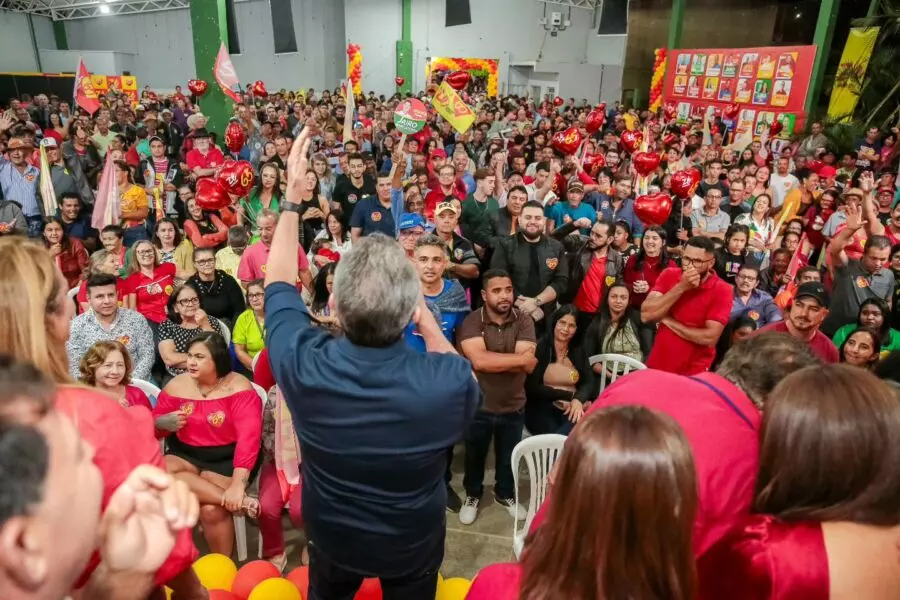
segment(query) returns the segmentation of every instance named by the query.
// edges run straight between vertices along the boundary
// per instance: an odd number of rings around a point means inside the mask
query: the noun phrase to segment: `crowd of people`
[[[512,453],[525,434],[561,433],[570,436],[519,563],[488,566],[475,580],[469,598],[723,598],[890,598],[895,596],[896,479],[889,474],[900,436],[898,403],[900,232],[895,134],[873,130],[840,160],[818,122],[795,141],[759,139],[740,149],[726,122],[666,123],[663,115],[612,106],[600,131],[586,131],[587,103],[473,95],[475,126],[461,134],[432,111],[422,131],[402,136],[392,121],[401,97],[360,96],[350,114],[339,91],[277,93],[233,105],[247,142],[237,153],[224,148],[193,99],[179,90],[168,96],[145,90],[139,106],[111,94],[93,116],[57,97],[16,98],[0,116],[0,352],[15,358],[0,365],[0,453],[0,474],[16,496],[0,516],[0,533],[65,501],[72,460],[96,463],[101,475],[83,502],[104,505],[103,521],[82,526],[109,532],[120,495],[152,496],[145,522],[174,502],[163,545],[139,562],[132,547],[116,569],[115,534],[103,536],[98,560],[84,539],[49,575],[0,558],[0,596],[62,598],[70,585],[122,586],[109,572],[140,571],[145,588],[166,582],[178,598],[204,597],[187,559],[197,554],[187,532],[197,521],[210,552],[234,553],[234,514],[259,519],[263,557],[282,569],[288,564],[281,511],[307,533],[311,599],[349,597],[366,576],[380,576],[386,598],[431,598],[443,556],[446,513],[471,526],[485,505],[485,462],[494,446],[493,500],[518,521],[527,518],[514,489]],[[620,136],[634,129],[646,131],[648,150],[662,157],[649,189],[671,194],[673,174],[693,167],[703,173],[695,195],[678,199],[665,224],[644,223],[635,202],[636,172]],[[257,182],[245,197],[232,196],[228,207],[208,211],[195,197],[199,184],[236,158],[251,162]],[[94,229],[92,211],[107,154],[116,170],[120,221]],[[553,133],[581,128],[585,148],[568,156],[553,146]],[[608,385],[621,371],[592,356],[622,355],[649,367]],[[51,176],[58,211],[47,215],[40,179]],[[451,462],[461,441],[463,489],[451,485]],[[29,471],[9,457],[35,456]],[[71,451],[80,437],[94,449]]]

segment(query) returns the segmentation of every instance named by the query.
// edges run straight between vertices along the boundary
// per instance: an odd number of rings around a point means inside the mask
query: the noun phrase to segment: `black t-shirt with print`
[[[353,211],[356,205],[363,199],[368,196],[376,194],[376,182],[374,178],[366,175],[363,176],[363,184],[361,188],[355,187],[348,176],[342,175],[337,178],[332,196],[332,200],[340,204],[341,209],[348,221],[352,218]]]

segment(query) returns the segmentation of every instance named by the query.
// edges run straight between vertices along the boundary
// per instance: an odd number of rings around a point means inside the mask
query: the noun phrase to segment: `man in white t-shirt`
[[[772,205],[773,210],[781,207],[787,194],[792,190],[799,187],[799,181],[794,175],[790,173],[790,159],[786,157],[777,158],[776,171],[770,175],[770,185],[773,194]]]

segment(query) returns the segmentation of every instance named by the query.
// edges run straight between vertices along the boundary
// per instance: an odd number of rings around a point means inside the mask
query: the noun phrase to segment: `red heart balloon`
[[[585,123],[585,128],[590,135],[601,129],[605,122],[606,116],[605,111],[599,109],[595,109],[588,114]]]
[[[242,125],[235,121],[231,121],[226,128],[224,138],[225,145],[229,151],[236,153],[242,149],[246,141],[246,133]]]
[[[607,107],[606,102],[598,104],[595,108],[595,110],[603,112],[605,116]]]
[[[195,194],[195,201],[200,208],[207,211],[216,211],[229,206],[231,202],[230,198],[225,190],[221,188],[213,178],[205,178],[198,181]]]
[[[205,94],[208,89],[208,85],[206,81],[197,79],[191,79],[188,83],[188,87],[190,91],[194,96],[199,97]]]
[[[251,89],[254,96],[259,97],[267,97],[268,95],[264,82],[260,80],[258,80],[252,84]]]
[[[458,91],[464,89],[471,81],[471,74],[466,71],[455,71],[446,76],[445,80],[449,86]]]
[[[676,117],[677,111],[677,104],[673,101],[666,101],[663,108],[664,112],[664,115],[667,120],[671,120]]]
[[[784,127],[783,123],[779,120],[775,120],[770,127],[770,137],[775,137],[779,135],[782,131]]]
[[[668,147],[671,146],[677,142],[679,138],[676,134],[670,132],[666,134],[663,138],[663,144]]]
[[[247,161],[237,161],[228,163],[218,172],[216,179],[220,188],[227,193],[242,197],[246,196],[252,188],[255,181],[255,176],[252,165]]]
[[[815,159],[811,159],[806,162],[807,169],[808,168],[814,172],[818,173],[818,171],[825,165],[822,161]]]
[[[399,76],[395,77],[395,83],[397,87],[398,87],[402,86],[405,82],[405,78],[401,77],[402,76]]]
[[[557,132],[551,139],[551,144],[554,148],[567,155],[574,154],[581,145],[583,138],[581,133],[577,128],[571,127],[565,130]]]
[[[735,103],[731,103],[725,107],[724,112],[725,116],[729,119],[734,119],[738,116],[740,109],[739,105]]]
[[[646,177],[655,172],[660,164],[660,159],[658,153],[644,152],[636,152],[632,158],[632,162],[636,171],[643,177]]]
[[[672,209],[672,200],[670,196],[661,192],[651,195],[644,195],[637,198],[634,203],[634,211],[636,215],[645,225],[662,225],[667,221]]]
[[[562,97],[558,96],[556,96],[553,100],[553,102],[554,106],[558,107],[563,105],[565,101]]]
[[[628,154],[632,154],[639,149],[643,141],[643,133],[638,130],[626,130],[621,135],[621,144]]]
[[[671,179],[671,188],[674,195],[681,199],[686,199],[693,196],[701,180],[701,173],[695,169],[687,169],[675,173]]]
[[[591,177],[596,177],[600,169],[606,166],[605,156],[602,154],[587,154],[584,159],[583,167],[587,170]]]

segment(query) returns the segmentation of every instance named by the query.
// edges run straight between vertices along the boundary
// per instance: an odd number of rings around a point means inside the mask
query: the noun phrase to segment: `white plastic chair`
[[[225,323],[220,320],[216,319],[218,322],[220,328],[219,332],[224,339],[226,347],[230,345],[231,341],[231,333],[229,329]]]
[[[233,515],[234,524],[236,548],[239,561],[245,561],[248,555],[247,542],[246,517],[243,515]],[[262,404],[263,411],[267,400],[267,394],[263,388],[255,383],[251,383],[254,389],[260,397]],[[261,552],[261,542],[260,544],[260,554]]]
[[[261,354],[261,350],[252,358],[251,365],[251,373],[255,373],[255,371],[259,358]]]
[[[132,385],[138,388],[146,394],[152,407],[156,407],[159,395],[162,391],[155,385],[145,380],[133,379],[131,382]]]
[[[559,434],[542,434],[529,437],[519,442],[512,451],[511,460],[515,492],[515,502],[519,504],[519,473],[520,461],[524,458],[528,470],[530,487],[529,502],[525,520],[520,532],[518,520],[514,519],[513,546],[516,557],[519,558],[523,548],[526,535],[538,510],[545,500],[549,479],[549,475],[564,446],[567,437]]]
[[[632,371],[643,370],[647,368],[644,364],[637,360],[620,354],[600,354],[590,357],[589,361],[592,368],[597,364],[600,363],[602,367],[599,374],[600,382],[598,393],[602,393],[607,385],[616,381],[618,377],[626,375]]]
[[[71,289],[67,292],[66,296],[69,301],[75,301],[77,297],[80,287],[76,287]]]

